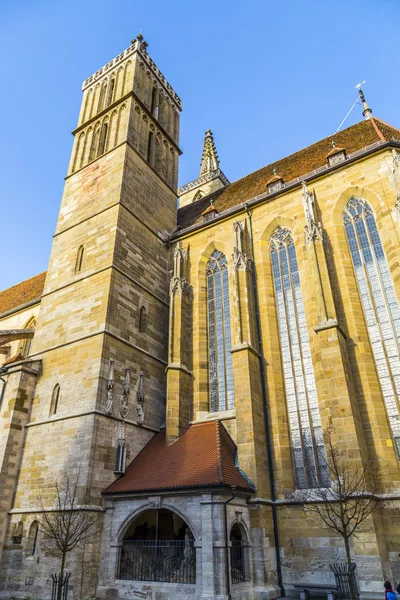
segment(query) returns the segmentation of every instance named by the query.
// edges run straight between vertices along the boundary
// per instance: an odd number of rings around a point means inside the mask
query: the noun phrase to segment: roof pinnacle
[[[201,164],[200,175],[210,173],[219,169],[219,160],[215,145],[213,136],[212,132],[209,128],[205,133],[205,137]]]
[[[357,84],[356,88],[358,89],[359,95],[363,108],[363,115],[367,120],[370,119],[371,115],[372,115],[372,111],[369,107],[366,101],[363,91],[361,87],[364,83],[367,83],[364,81],[358,84]]]

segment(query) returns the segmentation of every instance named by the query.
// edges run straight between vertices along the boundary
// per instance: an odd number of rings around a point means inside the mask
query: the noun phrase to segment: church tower
[[[77,127],[73,132],[74,143],[54,240],[31,357],[41,362],[15,495],[9,531],[18,527],[26,536],[41,498],[50,503],[51,496],[45,494],[53,479],[67,470],[81,469],[81,494],[79,501],[94,510],[101,504],[100,493],[144,446],[165,421],[165,370],[167,363],[169,290],[167,237],[176,227],[179,126],[181,101],[147,52],[147,44],[140,33],[129,47],[84,82],[82,105]],[[95,592],[99,547],[88,543],[67,568],[74,573],[74,598],[89,597]],[[12,570],[13,585],[31,575],[24,564]],[[11,582],[11,571],[1,568],[4,590]],[[36,565],[36,578],[48,576],[49,568]],[[3,560],[9,565],[14,547],[6,545]]]

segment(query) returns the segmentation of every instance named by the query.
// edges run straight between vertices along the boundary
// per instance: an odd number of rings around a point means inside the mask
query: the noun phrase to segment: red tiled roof
[[[214,486],[235,486],[242,489],[253,491],[251,485],[235,465],[236,445],[222,424],[218,421],[191,425],[185,431],[174,443],[167,445],[165,430],[156,434],[128,467],[126,473],[104,490],[104,494],[127,492],[149,491]]]
[[[40,274],[24,281],[1,292],[0,293],[0,314],[7,312],[15,308],[17,308],[33,300],[40,299],[45,284],[46,272]]]
[[[178,214],[178,226],[182,229],[203,221],[200,216],[212,198],[215,207],[220,213],[227,209],[249,200],[256,196],[267,192],[267,185],[274,176],[274,170],[285,183],[302,176],[327,164],[327,156],[332,150],[332,138],[338,147],[345,149],[347,155],[364,148],[378,141],[400,141],[400,130],[387,124],[376,118],[363,121],[315,143],[297,152],[260,169],[231,184],[179,209]]]

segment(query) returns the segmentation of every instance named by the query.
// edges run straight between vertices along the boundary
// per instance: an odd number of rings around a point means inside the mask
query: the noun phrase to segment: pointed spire
[[[367,120],[370,119],[371,115],[372,115],[372,111],[369,107],[366,101],[363,91],[361,87],[362,84],[366,83],[364,80],[363,82],[357,85],[356,88],[358,89],[359,95],[363,108],[363,115]]]
[[[203,175],[207,173],[210,173],[218,169],[219,169],[219,160],[215,146],[213,135],[209,128],[205,133],[205,137],[202,158],[201,164],[200,175]]]

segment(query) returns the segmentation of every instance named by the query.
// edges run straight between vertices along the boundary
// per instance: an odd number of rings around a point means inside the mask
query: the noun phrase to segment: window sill
[[[206,422],[211,421],[236,419],[236,413],[235,409],[229,409],[229,410],[213,412],[201,411],[196,412],[196,419],[192,423]]]

